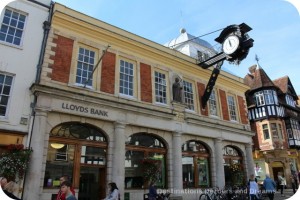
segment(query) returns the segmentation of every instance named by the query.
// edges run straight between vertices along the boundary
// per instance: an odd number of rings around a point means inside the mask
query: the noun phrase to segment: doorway
[[[92,167],[81,166],[80,171],[79,187],[78,200],[97,200],[105,198],[105,185],[106,187],[105,180],[105,170],[104,168]]]

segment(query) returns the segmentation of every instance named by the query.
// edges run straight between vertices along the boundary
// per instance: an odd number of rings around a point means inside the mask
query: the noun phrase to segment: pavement
[[[280,190],[277,191],[274,196],[274,200],[283,200],[288,199],[294,195],[293,190],[291,189],[284,189],[283,191],[284,197],[281,196],[280,191]],[[299,197],[297,198],[294,199],[298,199],[300,200],[300,196],[299,196],[300,190],[297,195]],[[269,199],[267,198],[266,198],[267,200]]]

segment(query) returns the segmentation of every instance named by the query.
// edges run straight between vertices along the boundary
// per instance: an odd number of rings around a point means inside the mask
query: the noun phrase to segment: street
[[[283,193],[285,196],[286,197],[282,197],[280,193],[280,190],[275,193],[274,200],[283,200],[288,199],[294,195],[293,192],[293,190],[291,189],[284,189]],[[268,199],[267,197],[266,199]]]

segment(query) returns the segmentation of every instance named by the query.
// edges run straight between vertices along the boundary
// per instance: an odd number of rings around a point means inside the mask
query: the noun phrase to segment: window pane
[[[95,52],[89,50],[84,48],[79,48],[79,51],[77,59],[77,66],[76,83],[85,85],[92,86],[93,78],[94,77],[90,77],[90,74],[92,74],[94,64],[94,60]],[[89,79],[89,80],[87,83],[86,81]]]
[[[26,17],[25,15],[21,15],[19,12],[15,11],[12,12],[11,10],[7,9],[5,11],[5,15],[2,22],[1,27],[0,40],[5,41],[12,44],[19,45],[21,44],[21,38],[24,28],[24,24]],[[18,31],[17,29],[18,27]]]
[[[208,187],[210,184],[209,176],[208,159],[206,158],[199,158],[197,159],[198,171],[199,177],[198,182],[198,186],[203,186]]]
[[[182,162],[183,180],[183,187],[195,187],[194,172],[194,164],[193,157],[183,156],[182,157]]]
[[[144,153],[139,151],[126,151],[125,156],[125,188],[143,188],[144,182],[142,164],[141,166],[141,162],[144,158]]]
[[[187,105],[189,110],[194,110],[194,100],[193,87],[192,83],[185,81],[183,81],[184,98],[184,100]]]
[[[59,178],[63,175],[67,175],[71,177],[73,175],[74,159],[75,146],[73,145],[66,144],[60,143],[50,143],[48,148],[48,152],[47,156],[45,174],[44,183],[44,187],[57,187],[60,185]],[[72,177],[71,180],[72,182]]]
[[[101,165],[105,165],[106,163],[106,158],[105,149],[100,148],[96,147],[82,146],[81,151],[81,163],[86,164]]]
[[[134,81],[133,68],[133,64],[126,61],[120,60],[120,83],[119,81],[120,87],[119,92],[126,95],[133,96]]]

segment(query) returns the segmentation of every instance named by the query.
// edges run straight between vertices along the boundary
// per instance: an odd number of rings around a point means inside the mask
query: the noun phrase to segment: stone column
[[[222,138],[217,138],[214,140],[215,148],[215,154],[216,172],[216,186],[220,188],[221,190],[225,185],[225,177],[224,170],[223,159],[222,142]]]
[[[47,111],[43,110],[36,110],[34,122],[32,132],[31,138],[27,138],[32,141],[30,142],[30,146],[33,150],[33,153],[31,155],[29,170],[26,174],[24,186],[24,191],[23,198],[26,200],[40,199],[43,187],[44,170],[45,166],[44,153],[46,157],[47,151],[45,145],[45,140],[49,140],[49,136],[46,132]]]
[[[124,196],[124,190],[125,170],[125,128],[126,124],[121,122],[115,122],[114,143],[113,150],[112,169],[112,181],[116,183],[119,189],[121,197],[122,200]]]
[[[181,136],[182,134],[179,132],[173,132],[172,148],[173,150],[173,188],[178,190],[183,188],[182,179],[182,150],[181,145],[182,147]]]
[[[251,174],[255,174],[254,168],[254,164],[252,150],[252,145],[251,143],[247,143],[245,146],[246,154],[246,161],[248,170],[247,171],[247,177],[248,179]]]

